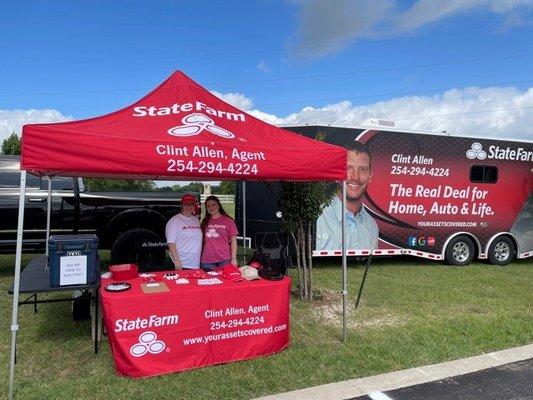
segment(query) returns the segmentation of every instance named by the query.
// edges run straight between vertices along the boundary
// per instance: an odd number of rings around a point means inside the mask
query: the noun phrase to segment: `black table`
[[[38,255],[30,261],[24,270],[20,273],[19,290],[19,294],[31,294],[27,299],[18,302],[18,305],[33,304],[35,314],[37,311],[37,304],[57,302],[73,301],[75,299],[71,297],[41,300],[37,297],[38,293],[59,292],[82,290],[92,290],[91,299],[95,299],[95,318],[94,322],[95,326],[94,335],[95,354],[98,354],[98,314],[99,302],[98,289],[100,285],[100,278],[98,273],[97,282],[90,284],[52,287],[50,284],[50,277],[46,270],[47,259],[46,255]],[[9,294],[13,294],[13,288],[14,284],[12,284],[8,291]]]

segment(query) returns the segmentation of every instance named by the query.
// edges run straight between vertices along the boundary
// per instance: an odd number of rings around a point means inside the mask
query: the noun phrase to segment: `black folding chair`
[[[263,266],[279,272],[284,275],[287,273],[287,269],[292,265],[289,249],[289,243],[288,236],[283,232],[258,232],[254,234],[254,241],[256,250],[254,256]]]

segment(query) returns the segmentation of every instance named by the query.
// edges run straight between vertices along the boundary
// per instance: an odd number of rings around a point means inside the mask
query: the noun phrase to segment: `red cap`
[[[184,194],[181,199],[181,203],[183,204],[188,203],[194,203],[195,205],[197,204],[197,200],[195,196],[191,194]]]
[[[228,264],[223,267],[221,276],[230,282],[235,282],[242,281],[243,279],[240,271],[237,266],[236,266],[232,264]]]

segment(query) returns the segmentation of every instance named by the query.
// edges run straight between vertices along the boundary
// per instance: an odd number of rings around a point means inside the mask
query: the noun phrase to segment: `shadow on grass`
[[[443,261],[429,260],[406,255],[400,256],[387,256],[373,257],[371,261],[371,266],[389,268],[393,268],[396,266],[421,266],[447,268],[468,268],[469,266],[461,267],[451,266]],[[342,267],[342,257],[320,257],[313,260],[313,268]],[[367,257],[347,257],[347,268],[357,268],[366,266]],[[509,266],[520,266],[532,264],[533,259],[532,257],[524,259],[515,259]],[[487,260],[476,260],[469,265],[472,266],[478,265],[505,269],[508,266],[499,266],[490,264]]]
[[[77,338],[90,338],[91,332],[91,319],[80,321],[74,321],[72,314],[72,292],[64,292],[55,294],[39,294],[39,300],[65,299],[65,302],[58,302],[37,304],[37,313],[34,313],[34,309],[31,303],[19,306],[19,318],[26,324],[31,324],[36,340],[46,340],[53,339],[61,341],[66,341]],[[22,295],[21,300],[25,299],[27,295]]]
[[[15,254],[10,254],[6,255],[0,255],[0,277],[13,276],[15,269]],[[38,254],[23,254],[21,262],[21,270],[25,269],[23,268]]]
[[[397,265],[414,265],[412,266],[428,265],[443,266],[443,264],[437,261],[431,261],[414,257],[406,256],[392,256],[386,257],[373,257],[371,261],[371,266],[382,266],[393,267]],[[341,257],[321,257],[313,260],[313,268],[336,267],[342,267],[342,261]],[[347,268],[354,268],[365,267],[367,262],[367,257],[347,257]]]

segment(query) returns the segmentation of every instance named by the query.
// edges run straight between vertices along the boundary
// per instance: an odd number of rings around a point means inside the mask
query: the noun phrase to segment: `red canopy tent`
[[[9,399],[13,397],[16,333],[18,329],[18,308],[26,171],[36,175],[55,176],[79,176],[139,179],[190,180],[277,180],[300,181],[346,181],[347,151],[340,147],[304,137],[266,123],[238,109],[215,96],[178,70],[153,91],[132,105],[107,115],[84,120],[60,123],[25,125],[23,129],[22,138],[21,177],[16,262],[15,267],[9,388]],[[346,256],[343,250],[343,334],[346,339]]]
[[[346,176],[346,149],[304,137],[271,125],[245,113],[220,99],[178,71],[145,97],[130,106],[110,114],[85,120],[60,123],[26,125],[23,129],[21,168],[33,174],[44,175],[111,177],[141,179],[264,180],[289,180],[293,181],[344,180]]]

